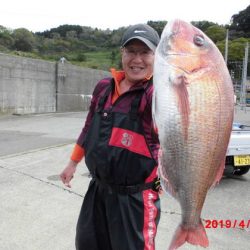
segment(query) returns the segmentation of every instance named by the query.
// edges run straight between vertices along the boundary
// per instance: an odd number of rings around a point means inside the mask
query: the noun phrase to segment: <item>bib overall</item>
[[[77,225],[76,242],[76,250],[154,250],[156,231],[160,216],[160,203],[158,193],[154,188],[156,176],[157,164],[147,143],[144,134],[140,118],[139,109],[140,102],[145,90],[144,88],[139,88],[129,93],[125,93],[119,97],[115,103],[107,108],[105,108],[105,103],[110,100],[114,86],[111,81],[104,94],[100,99],[89,128],[83,143],[85,151],[85,162],[93,178],[90,183],[80,213]],[[115,105],[128,95],[133,96],[130,103],[124,105],[130,105],[129,112],[121,112],[115,111]]]

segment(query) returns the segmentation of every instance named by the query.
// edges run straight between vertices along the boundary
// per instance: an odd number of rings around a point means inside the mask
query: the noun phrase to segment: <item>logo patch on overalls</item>
[[[133,131],[126,129],[115,127],[113,127],[112,130],[111,137],[109,141],[109,145],[112,146],[123,148],[132,152],[143,155],[147,157],[151,158],[151,155],[144,137],[143,135]]]
[[[123,133],[121,142],[122,144],[123,145],[127,147],[130,147],[132,144],[133,140],[133,136],[125,132],[126,133]]]

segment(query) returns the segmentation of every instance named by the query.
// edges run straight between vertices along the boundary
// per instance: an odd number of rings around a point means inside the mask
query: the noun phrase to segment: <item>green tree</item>
[[[24,28],[18,28],[20,29],[15,29],[13,33],[14,43],[13,47],[14,47],[15,50],[18,50],[26,52],[30,52],[33,50],[33,46],[35,42],[35,38],[33,33]]]
[[[205,31],[205,32],[210,39],[212,39],[216,44],[219,41],[221,41],[225,39],[226,35],[226,29],[223,27],[216,24],[215,25],[209,26]]]
[[[229,41],[228,46],[228,60],[233,61],[242,61],[244,57],[245,51],[245,47],[247,42],[249,42],[250,44],[250,39],[244,38],[238,38],[231,41]],[[222,53],[223,54],[224,54],[225,48],[225,40],[223,41],[221,41],[216,44],[218,48],[219,48]]]
[[[113,30],[110,35],[109,44],[108,46],[111,47],[119,47],[121,46],[121,42],[122,36],[125,30],[125,27],[121,27],[121,28],[116,29],[118,30]]]
[[[110,56],[111,64],[113,65],[115,63],[116,57],[116,52],[113,50],[112,49]]]
[[[249,35],[250,35],[250,4],[246,9],[241,11],[237,14],[233,15],[231,21],[232,21],[231,28],[236,30],[237,31],[243,31]]]
[[[214,22],[204,21],[193,21],[191,22],[192,24],[193,25],[204,32],[211,26],[216,25]]]
[[[68,32],[73,31],[75,32],[77,37],[79,37],[79,36],[82,31],[82,27],[79,25],[62,25],[56,28],[51,29],[50,31],[45,34],[50,37],[51,33],[59,33],[61,37],[66,37]]]
[[[61,38],[60,34],[56,32],[52,32],[50,35],[52,39],[60,39]]]
[[[156,30],[159,35],[160,36],[163,30],[167,23],[167,21],[148,21],[147,24]]]
[[[75,30],[71,30],[66,32],[66,37],[67,39],[72,40],[77,39],[77,32]]]
[[[86,55],[83,53],[79,53],[78,55],[77,53],[76,60],[79,62],[85,62],[87,59]]]
[[[11,49],[14,43],[14,40],[11,35],[10,31],[5,28],[2,26],[0,26],[0,45],[1,45],[6,48]]]

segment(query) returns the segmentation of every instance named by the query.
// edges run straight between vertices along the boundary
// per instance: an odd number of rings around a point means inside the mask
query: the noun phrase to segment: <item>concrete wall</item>
[[[105,77],[110,76],[110,73],[105,71],[97,70],[75,66],[70,64],[66,62],[61,64],[60,62],[56,65],[58,66],[57,83],[58,81],[57,106],[57,111],[61,112],[68,111],[74,111],[87,110],[89,105],[90,99],[90,95],[91,95],[96,84],[99,80]]]
[[[102,78],[110,75],[109,72],[85,68],[75,66],[65,61],[53,62],[8,55],[0,53],[0,112],[14,113],[18,114],[37,113],[75,111],[87,110],[93,89],[96,83]]]
[[[31,113],[50,112],[54,112],[56,107],[55,96],[55,82],[56,64],[40,60],[37,60],[14,56],[9,56],[4,54],[0,54],[0,111],[5,112],[18,113]]]

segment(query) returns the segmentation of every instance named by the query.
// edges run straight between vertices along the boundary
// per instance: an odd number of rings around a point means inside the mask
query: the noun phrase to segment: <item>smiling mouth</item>
[[[134,72],[139,72],[143,70],[145,68],[141,67],[137,67],[133,66],[129,68]]]

